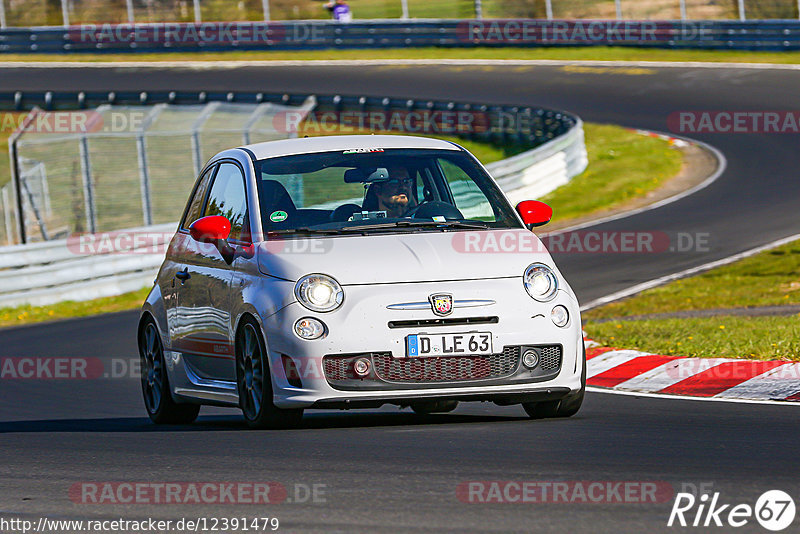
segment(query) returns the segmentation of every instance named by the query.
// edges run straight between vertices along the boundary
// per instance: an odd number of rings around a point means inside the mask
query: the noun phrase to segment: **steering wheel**
[[[434,217],[443,217],[447,220],[455,220],[464,219],[463,214],[454,206],[446,202],[438,201],[428,201],[421,203],[410,210],[404,215],[407,217],[426,219],[431,219]]]

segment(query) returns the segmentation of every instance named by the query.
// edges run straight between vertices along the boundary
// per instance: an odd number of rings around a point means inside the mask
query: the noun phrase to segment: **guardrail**
[[[418,19],[414,20],[375,20],[344,23],[325,21],[167,23],[117,24],[89,24],[59,28],[47,27],[0,29],[0,53],[67,53],[82,52],[103,53],[171,51],[280,50],[304,50],[338,48],[558,46],[627,46],[667,48],[763,50],[800,50],[800,20],[705,21],[490,19],[478,20]]]
[[[411,114],[430,119],[420,121],[437,130],[404,133],[451,135],[508,146],[516,144],[522,153],[486,166],[512,201],[540,196],[561,185],[585,169],[587,161],[582,122],[578,117],[561,111],[513,106],[490,106],[466,103],[357,96],[327,95],[201,92],[119,93],[27,93],[0,93],[0,109],[84,109],[107,104],[127,105],[168,103],[177,104],[195,104],[215,101],[256,103],[269,102],[298,105],[315,97],[314,120],[323,121],[327,118],[362,117],[377,113],[384,119],[388,116],[406,118]],[[80,234],[67,239],[0,248],[0,301],[4,307],[24,304],[45,305],[64,300],[86,300],[135,290],[150,284],[163,258],[163,253],[150,253],[154,240],[139,248],[126,249],[125,254],[85,252],[80,249]],[[155,233],[161,236],[161,242],[167,241],[176,224],[169,224],[115,232],[119,234]]]

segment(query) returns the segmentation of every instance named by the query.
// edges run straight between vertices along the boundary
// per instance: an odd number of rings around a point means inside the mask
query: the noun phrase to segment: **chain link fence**
[[[317,104],[312,97],[299,107],[271,103],[251,104],[216,102],[199,105],[114,106],[104,105],[90,111],[52,112],[34,110],[16,136],[16,162],[24,232],[28,242],[62,239],[76,233],[108,231],[173,222],[179,218],[189,191],[204,164],[212,156],[227,147],[291,137],[284,129],[276,129],[275,117],[290,111],[304,118]],[[13,182],[2,188],[2,225],[0,243],[7,244],[17,241],[18,225]]]
[[[641,0],[436,0],[348,0],[353,17],[357,19],[446,18],[456,19],[477,18],[512,18],[599,19],[674,20],[680,19],[703,20],[734,19],[798,19],[800,0],[649,0],[645,2]],[[330,19],[324,0],[0,0],[0,27],[58,26],[91,23],[240,21]]]

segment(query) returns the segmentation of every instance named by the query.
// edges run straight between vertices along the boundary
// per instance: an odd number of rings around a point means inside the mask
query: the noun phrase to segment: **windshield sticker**
[[[432,219],[435,222],[442,222],[440,223],[446,222],[446,218],[443,216],[433,216]]]
[[[271,222],[275,222],[276,223],[285,221],[288,217],[288,214],[284,211],[275,211],[269,217]]]
[[[378,148],[361,148],[357,149],[345,150],[342,155],[354,154],[369,153],[384,152],[384,149]]]

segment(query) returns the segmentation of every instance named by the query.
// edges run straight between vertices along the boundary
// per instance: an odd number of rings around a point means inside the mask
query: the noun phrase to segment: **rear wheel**
[[[292,409],[288,410],[277,408],[272,401],[273,395],[270,371],[266,356],[266,348],[256,323],[251,319],[246,319],[240,328],[236,340],[236,369],[237,385],[240,406],[247,424],[252,428],[287,428],[299,425],[303,415],[303,409]]]
[[[458,401],[448,400],[438,400],[436,401],[428,401],[418,402],[411,404],[411,407],[414,412],[420,415],[425,415],[435,413],[446,413],[451,412],[456,409],[458,405]]]
[[[562,417],[570,417],[576,414],[581,408],[585,393],[586,381],[586,352],[584,343],[583,350],[583,361],[581,381],[581,387],[579,391],[573,394],[568,395],[560,400],[539,402],[522,403],[523,408],[530,418],[534,419]]]
[[[187,424],[192,422],[197,418],[200,408],[198,404],[178,404],[171,397],[162,344],[154,321],[149,317],[139,332],[139,346],[141,369],[141,382],[144,402],[150,419],[157,424]]]

